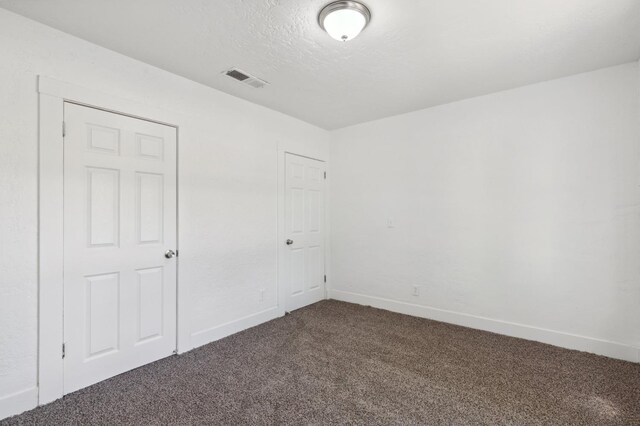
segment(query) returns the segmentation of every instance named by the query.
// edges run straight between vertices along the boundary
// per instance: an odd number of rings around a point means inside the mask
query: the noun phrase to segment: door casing
[[[331,281],[330,242],[330,202],[329,198],[331,173],[328,152],[315,145],[310,145],[293,141],[280,141],[278,148],[278,227],[277,235],[278,261],[278,312],[280,316],[286,314],[286,295],[285,291],[288,285],[286,278],[286,265],[288,247],[285,243],[286,239],[285,226],[286,216],[285,212],[286,192],[286,155],[291,154],[324,162],[327,175],[325,182],[324,199],[324,221],[325,225],[324,244],[324,250],[325,274],[327,278],[324,289],[324,299],[329,298]]]
[[[169,126],[176,128],[177,147],[179,151],[179,124],[182,120],[179,114],[99,92],[39,75],[38,80],[39,114],[38,236],[38,404],[42,405],[62,397],[64,380],[62,351],[63,339],[63,285],[63,198],[64,148],[63,141],[64,101]],[[176,346],[178,354],[191,349],[186,318],[186,289],[181,286],[177,275],[177,337]],[[175,249],[179,249],[179,230],[176,222],[177,242]],[[179,209],[179,188],[177,188],[177,209]]]
[[[283,263],[287,265],[286,269],[282,271],[285,295],[285,310],[290,311],[315,303],[319,298],[326,299],[327,295],[325,282],[322,277],[325,273],[326,267],[324,247],[326,231],[325,224],[324,194],[326,190],[326,179],[325,162],[287,153],[285,160],[285,238],[292,240],[284,243],[289,246],[287,259]],[[289,181],[291,169],[290,162],[303,168],[302,182],[297,182],[304,186],[303,190],[304,194],[302,228],[299,233],[295,233],[290,222],[294,213],[288,197],[293,194],[291,185],[294,183]],[[322,191],[321,207],[319,210],[322,216],[318,230],[321,234],[320,238],[314,238],[309,228],[309,214],[307,210],[310,206],[307,199],[311,187]],[[322,260],[320,274],[316,275],[321,289],[308,288],[309,272],[310,265],[308,257],[311,253],[309,244],[322,244],[321,250]],[[293,265],[293,251],[296,247],[303,250],[304,282],[302,292],[296,296],[292,294],[293,279],[292,275]],[[318,181],[310,181],[308,174],[310,167],[318,171]],[[298,237],[304,240],[302,246],[299,245]]]

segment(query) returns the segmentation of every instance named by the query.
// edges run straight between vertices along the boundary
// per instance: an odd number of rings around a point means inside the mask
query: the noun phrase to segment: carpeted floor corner
[[[178,356],[167,358],[69,395],[63,399],[1,422],[0,425],[229,425],[252,424],[291,425],[312,424],[389,425],[640,425],[640,365],[509,337],[336,301],[323,301],[278,319]]]

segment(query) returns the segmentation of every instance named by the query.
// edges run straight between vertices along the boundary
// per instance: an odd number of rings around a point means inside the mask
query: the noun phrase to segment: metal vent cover
[[[254,88],[262,88],[270,83],[251,75],[239,69],[235,68],[230,68],[222,73],[242,83],[250,86]]]
[[[226,75],[231,77],[239,81],[241,81],[245,80],[249,78],[249,76],[240,71],[236,69],[232,69],[227,71],[226,70]]]

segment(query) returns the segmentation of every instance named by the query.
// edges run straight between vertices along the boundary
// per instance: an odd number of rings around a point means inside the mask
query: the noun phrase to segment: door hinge
[[[328,276],[324,275],[324,280],[325,284],[327,281],[327,277]]]
[[[64,120],[62,123],[62,133],[63,139],[66,135],[66,126]]]
[[[64,359],[66,355],[66,345],[64,342],[62,345],[62,359]]]

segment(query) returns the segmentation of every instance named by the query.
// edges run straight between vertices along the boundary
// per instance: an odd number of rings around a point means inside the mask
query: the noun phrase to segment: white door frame
[[[40,406],[63,396],[63,361],[62,357],[63,327],[63,176],[64,169],[63,154],[63,102],[71,102],[166,125],[176,128],[178,148],[179,144],[179,124],[182,120],[178,114],[56,80],[39,75],[38,80],[39,108],[39,201],[38,284],[38,402]],[[186,289],[181,287],[177,279],[177,351],[181,353],[190,349],[185,307]]]
[[[329,170],[329,154],[327,149],[323,149],[321,145],[311,146],[300,143],[280,141],[278,145],[278,220],[277,233],[278,267],[277,277],[278,281],[278,315],[283,316],[286,312],[286,288],[287,284],[285,272],[287,255],[285,250],[289,250],[285,243],[286,238],[285,229],[286,174],[286,154],[292,154],[324,162],[327,175],[325,182],[324,199],[324,222],[325,226],[324,245],[324,252],[325,272],[327,279],[325,286],[325,299],[328,299],[330,284],[330,248],[329,185],[331,174]]]

